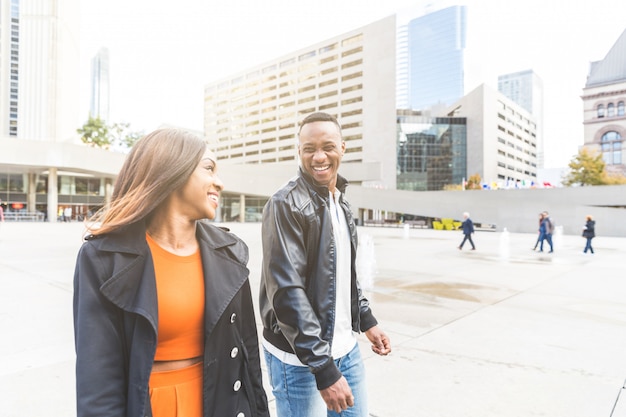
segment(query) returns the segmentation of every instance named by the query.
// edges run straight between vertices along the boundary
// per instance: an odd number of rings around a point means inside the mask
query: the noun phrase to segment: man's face
[[[303,170],[309,174],[318,185],[324,185],[328,187],[331,192],[334,192],[337,180],[337,175],[341,160],[345,150],[345,142],[342,140],[340,131],[337,125],[329,121],[321,121],[309,123],[303,126],[299,135],[299,145],[298,150]]]

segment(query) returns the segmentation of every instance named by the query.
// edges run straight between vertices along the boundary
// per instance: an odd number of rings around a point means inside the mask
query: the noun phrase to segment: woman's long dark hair
[[[184,185],[199,163],[206,150],[206,142],[192,133],[177,129],[168,128],[154,131],[141,139],[133,146],[122,167],[115,183],[110,205],[95,215],[88,230],[95,235],[104,234],[146,218],[175,190]]]

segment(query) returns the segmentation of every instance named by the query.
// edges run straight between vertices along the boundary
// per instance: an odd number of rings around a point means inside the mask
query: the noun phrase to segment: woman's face
[[[183,187],[174,194],[174,197],[177,201],[180,211],[186,215],[192,220],[197,220],[206,218],[211,219],[215,218],[219,204],[219,196],[224,186],[217,173],[216,155],[207,148],[200,162],[191,175]]]

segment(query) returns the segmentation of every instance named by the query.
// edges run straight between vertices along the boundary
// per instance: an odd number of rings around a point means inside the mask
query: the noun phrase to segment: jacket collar
[[[298,173],[300,177],[302,177],[310,188],[314,190],[317,193],[325,198],[328,195],[329,191],[328,187],[324,185],[320,185],[316,184],[310,175],[300,167],[299,168]],[[343,195],[349,182],[345,178],[338,174],[337,177],[337,182],[336,186]]]
[[[148,250],[147,244],[145,239],[146,229],[145,221],[142,220],[114,231],[101,237],[96,237],[103,239],[99,249],[106,251],[119,252],[140,255],[145,255]],[[218,249],[235,244],[238,240],[233,236],[226,233],[218,233],[210,227],[205,226],[202,222],[198,222],[196,230],[196,235],[198,239],[203,241],[212,249]],[[95,237],[87,237],[91,239]]]
[[[150,322],[156,333],[158,325],[158,312],[155,273],[150,251],[145,238],[146,229],[143,221],[117,230],[107,235],[94,237],[101,240],[100,250],[121,254],[126,254],[131,256],[116,256],[112,276],[105,281],[101,287],[101,291],[107,298],[121,309],[142,315]],[[220,302],[205,303],[205,327],[208,334],[212,330],[223,311],[248,278],[249,272],[245,265],[248,260],[248,252],[234,251],[234,256],[223,253],[228,247],[236,245],[239,241],[236,237],[216,227],[199,222],[196,233],[199,241],[205,281],[205,294],[212,299]],[[240,262],[233,262],[234,257]]]

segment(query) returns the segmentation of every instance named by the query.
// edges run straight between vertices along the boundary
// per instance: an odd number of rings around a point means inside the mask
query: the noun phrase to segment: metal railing
[[[9,222],[10,221],[20,222],[27,221],[33,222],[34,221],[44,221],[45,216],[44,213],[36,212],[5,212],[4,217],[5,221]]]

